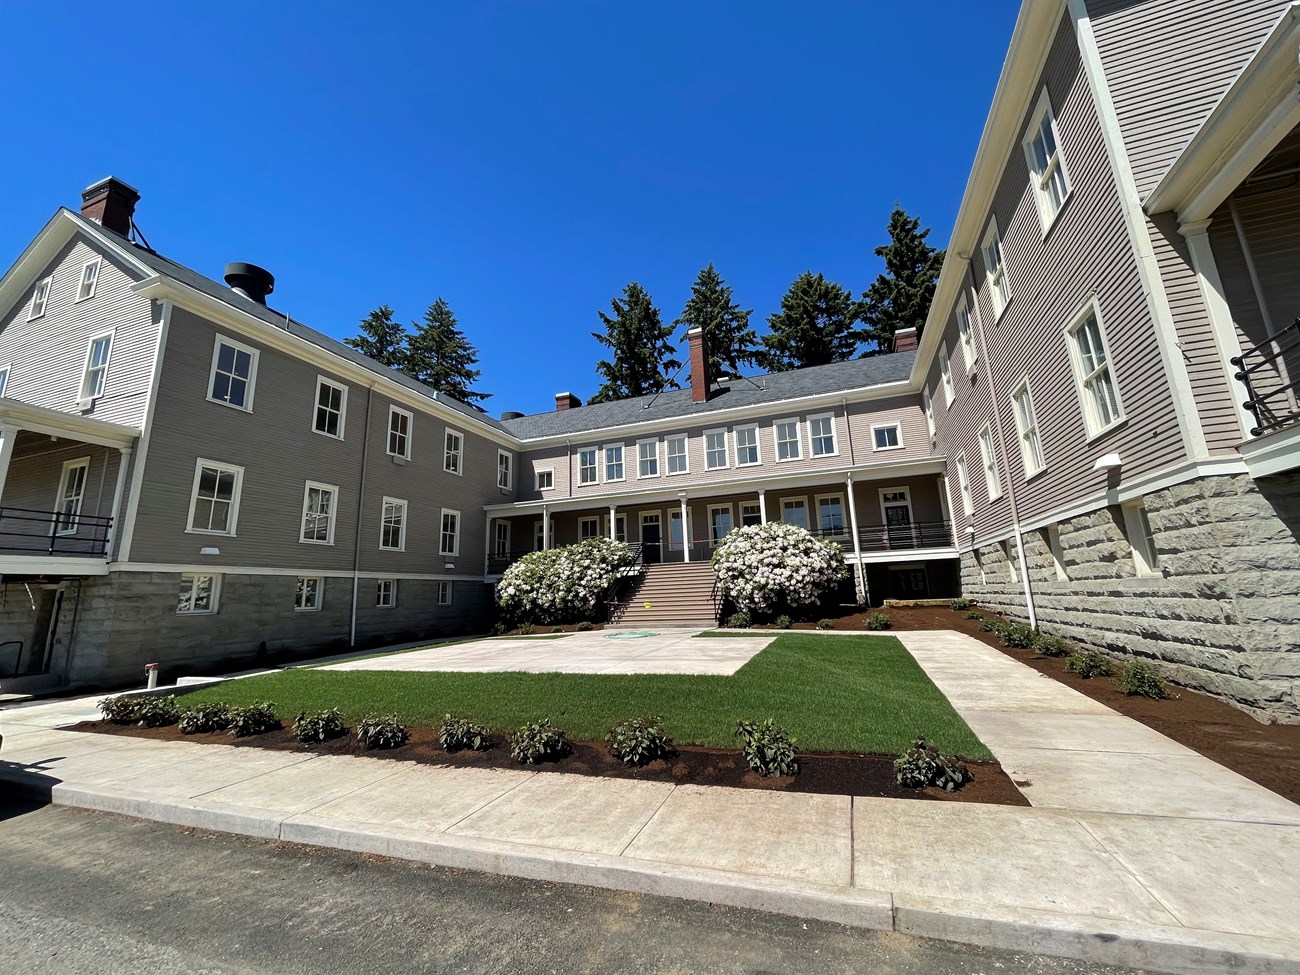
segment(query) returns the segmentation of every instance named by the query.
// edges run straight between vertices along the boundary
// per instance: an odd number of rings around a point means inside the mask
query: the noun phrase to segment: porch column
[[[118,529],[125,487],[127,471],[132,453],[132,447],[119,447],[120,457],[111,510],[111,521],[106,535],[105,552],[105,557],[111,560],[113,543],[118,534]]]
[[[849,511],[854,553],[857,565],[856,580],[856,593],[860,606],[868,601],[868,591],[865,573],[865,568],[862,561],[861,542],[856,511],[853,480],[851,474],[846,477],[846,491]]]
[[[492,551],[492,530],[493,518],[491,514],[487,513],[485,519],[484,576],[490,575],[490,562]]]
[[[683,546],[684,562],[688,564],[691,560],[690,553],[691,544],[688,517],[687,501],[684,493],[680,500],[681,524],[681,530],[683,537]]]
[[[551,525],[549,515],[548,508],[545,504],[543,507],[543,550],[549,550],[551,541],[550,532]]]
[[[757,492],[760,511],[760,524],[766,524],[768,520],[765,497],[765,489],[759,489]]]
[[[609,506],[609,517],[608,536],[610,541],[616,541],[616,513],[617,507],[614,503]]]
[[[2,503],[4,489],[16,439],[20,428],[4,424],[0,429],[0,503]]]

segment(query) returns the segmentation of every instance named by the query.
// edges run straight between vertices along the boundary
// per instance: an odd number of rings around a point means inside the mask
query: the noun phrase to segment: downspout
[[[869,594],[862,557],[861,544],[854,492],[854,484],[852,472],[846,476],[846,487],[853,543],[853,547],[857,570],[857,594],[860,606],[869,603]]]
[[[358,498],[358,508],[356,521],[353,565],[349,647],[356,647],[356,637],[359,594],[359,561],[362,533],[362,527],[369,447],[369,433],[375,385],[369,383],[367,387],[367,406],[362,443],[362,462],[360,476]]]
[[[1006,474],[1006,488],[1012,516],[1020,572],[1030,626],[1036,630],[1038,626],[1034,596],[1026,559],[1023,535],[1015,490],[1009,464],[1010,458],[997,386],[994,380],[993,354],[987,341],[982,314],[977,301],[972,303],[981,346],[988,366],[985,371],[988,382],[995,428]],[[959,255],[966,263],[966,274],[973,293],[978,295],[969,255]]]

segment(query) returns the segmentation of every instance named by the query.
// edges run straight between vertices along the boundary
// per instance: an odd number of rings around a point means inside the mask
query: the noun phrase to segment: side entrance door
[[[644,562],[648,564],[658,563],[662,561],[661,550],[661,516],[659,512],[642,512],[640,516],[641,527],[642,557]]]

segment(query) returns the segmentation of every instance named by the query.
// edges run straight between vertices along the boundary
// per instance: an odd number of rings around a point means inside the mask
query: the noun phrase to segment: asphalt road
[[[4,794],[0,784],[0,973],[79,975],[163,975],[390,973],[670,973],[674,975],[868,973],[875,975],[1074,975],[1121,975],[1122,970],[1052,958],[960,946],[685,901],[515,879],[197,831],[105,814],[36,804]]]

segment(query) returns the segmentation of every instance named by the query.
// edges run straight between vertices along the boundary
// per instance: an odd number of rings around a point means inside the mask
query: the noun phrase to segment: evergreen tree
[[[413,378],[445,394],[471,405],[492,395],[474,391],[472,387],[482,373],[474,367],[478,359],[477,350],[460,330],[455,316],[445,299],[439,297],[425,312],[423,322],[414,326],[408,341],[403,371]]]
[[[676,383],[670,378],[682,365],[673,357],[675,349],[669,342],[673,327],[662,325],[659,311],[653,306],[650,295],[634,281],[625,287],[622,300],[616,298],[611,301],[613,316],[598,312],[605,329],[604,333],[592,332],[593,337],[612,350],[612,361],[598,361],[596,371],[605,381],[589,402],[593,404],[654,393],[669,386],[676,388]]]
[[[384,303],[369,314],[360,324],[360,334],[353,338],[344,339],[345,343],[372,359],[391,368],[401,369],[405,366],[407,333],[405,328],[394,320],[394,310]]]
[[[755,362],[757,341],[755,331],[748,326],[752,310],[742,310],[732,299],[732,290],[723,281],[711,263],[700,271],[680,317],[673,323],[674,327],[684,326],[686,331],[699,327],[703,329],[708,362],[708,375],[716,379],[725,372],[739,373],[742,365],[751,365]]]
[[[945,253],[925,243],[931,229],[919,230],[920,220],[910,216],[897,204],[891,214],[888,230],[891,242],[875,249],[875,254],[884,259],[885,270],[862,296],[862,320],[865,326],[865,340],[872,345],[864,354],[873,355],[892,351],[895,330],[915,326],[920,337],[931,304]]]
[[[853,358],[864,336],[863,331],[854,327],[861,309],[848,289],[827,280],[822,275],[805,272],[794,281],[781,300],[781,310],[767,318],[771,333],[762,337],[765,349],[758,355],[759,363],[771,373],[833,363]]]

